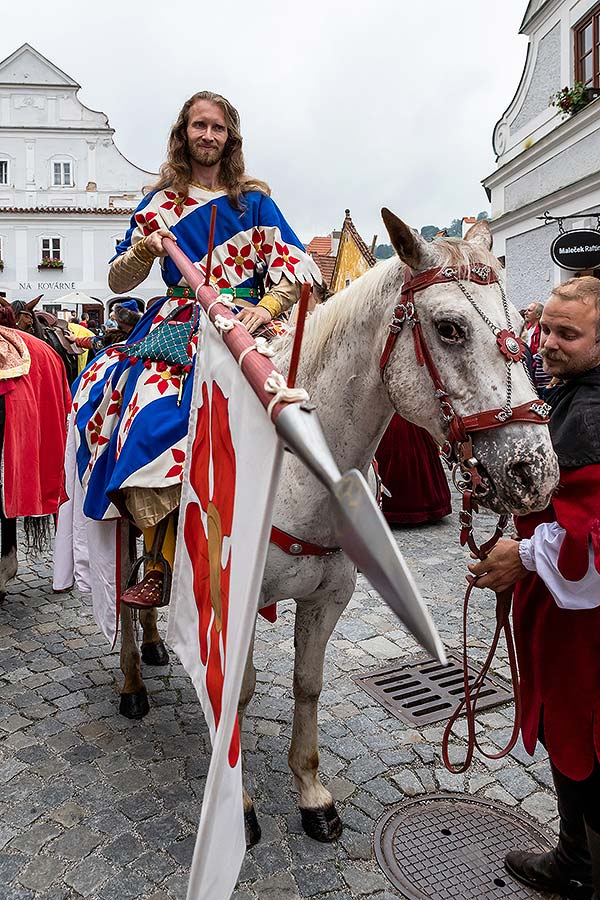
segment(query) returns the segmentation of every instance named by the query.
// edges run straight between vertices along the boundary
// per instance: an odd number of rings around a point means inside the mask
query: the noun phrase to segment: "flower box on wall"
[[[44,258],[38,266],[38,270],[47,269],[56,269],[61,270],[64,268],[64,264],[62,260],[51,259],[49,258]]]
[[[593,87],[586,87],[580,82],[575,82],[572,88],[566,87],[550,96],[550,104],[560,110],[563,118],[565,118],[576,114],[594,100],[600,97],[600,89]]]

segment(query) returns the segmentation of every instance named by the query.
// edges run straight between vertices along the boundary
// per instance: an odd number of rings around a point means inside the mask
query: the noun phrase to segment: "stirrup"
[[[121,604],[139,609],[159,608],[169,605],[172,579],[172,571],[171,566],[160,550],[166,534],[168,520],[168,516],[157,525],[151,549],[142,553],[133,563],[126,587],[121,596]],[[138,583],[138,576],[142,567],[146,565],[158,565],[162,566],[162,570],[153,567]],[[144,601],[144,597],[148,598],[149,594],[151,599]],[[158,596],[152,598],[153,593]]]

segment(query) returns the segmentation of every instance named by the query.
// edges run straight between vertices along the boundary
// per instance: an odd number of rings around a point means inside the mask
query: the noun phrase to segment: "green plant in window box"
[[[563,119],[579,112],[593,100],[600,96],[600,90],[596,88],[587,87],[581,82],[577,80],[571,88],[565,87],[550,96],[550,105],[555,107],[561,111]]]
[[[38,269],[63,269],[64,265],[63,261],[59,259],[54,259],[47,257],[43,257],[41,262],[38,266]]]

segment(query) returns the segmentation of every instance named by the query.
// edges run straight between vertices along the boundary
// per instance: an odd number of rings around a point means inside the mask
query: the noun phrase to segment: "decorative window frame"
[[[74,157],[66,155],[59,155],[52,157],[49,161],[49,188],[53,190],[63,188],[71,188],[75,187],[75,161]],[[54,174],[55,176],[55,165],[61,165],[61,179],[59,183],[55,183]],[[64,166],[69,165],[70,179],[69,183],[64,181]]]
[[[11,184],[11,161],[8,157],[4,155],[0,155],[0,187],[9,187]],[[5,166],[6,174],[6,180],[1,180],[2,172]]]
[[[588,88],[600,88],[600,2],[589,10],[585,14],[573,27],[572,32],[573,40],[574,82],[580,82]],[[590,51],[584,52],[583,36],[585,31],[591,24],[592,30],[592,45]],[[592,63],[592,78],[586,78],[585,67],[585,60],[591,56]]]
[[[62,255],[64,250],[63,237],[55,234],[45,234],[39,236],[39,260],[38,269],[56,269],[61,270],[64,266]],[[48,248],[44,247],[44,242],[48,242]],[[57,246],[54,245],[57,241]]]

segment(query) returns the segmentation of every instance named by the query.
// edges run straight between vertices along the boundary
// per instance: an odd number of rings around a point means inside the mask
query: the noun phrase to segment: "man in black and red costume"
[[[543,311],[541,347],[545,370],[564,382],[551,398],[550,432],[561,470],[560,483],[548,510],[515,520],[521,541],[501,540],[486,560],[468,567],[481,578],[476,586],[502,590],[514,585],[514,623],[519,661],[523,707],[522,739],[528,752],[532,753],[539,738],[547,748],[558,798],[560,833],[557,847],[544,855],[515,850],[506,855],[507,870],[524,883],[541,890],[600,900],[600,280],[590,277],[574,278],[554,290]]]

